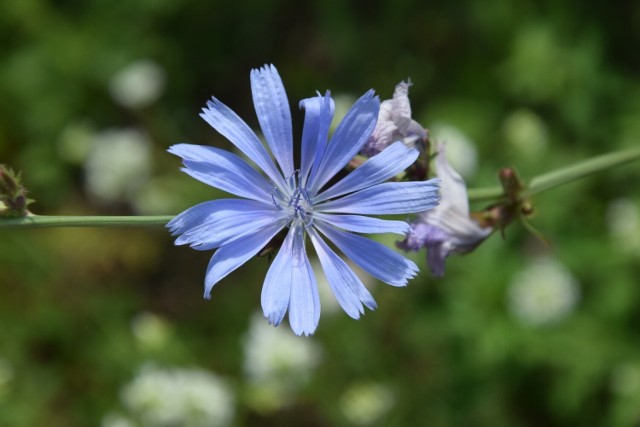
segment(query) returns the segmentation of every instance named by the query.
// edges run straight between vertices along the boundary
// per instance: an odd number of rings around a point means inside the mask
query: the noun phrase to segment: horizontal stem
[[[524,196],[528,197],[601,171],[607,169],[640,159],[640,148],[635,148],[610,153],[585,160],[569,166],[565,167],[534,177],[530,182]],[[470,201],[479,201],[494,200],[505,196],[504,192],[501,186],[494,186],[490,187],[485,187],[469,190],[468,195]]]
[[[634,148],[610,153],[588,159],[570,166],[546,173],[533,178],[529,186],[528,195],[530,196],[581,178],[606,169],[640,159],[640,148]]]
[[[50,216],[31,215],[21,218],[0,218],[0,229],[24,228],[59,227],[125,227],[162,226],[167,224],[173,217],[172,215],[152,216]],[[606,154],[593,158],[553,171],[535,177],[531,180],[524,197],[530,196],[609,168],[640,159],[640,147]],[[478,201],[495,200],[505,196],[501,186],[493,186],[474,189],[468,191],[470,201]]]
[[[500,198],[504,196],[504,192],[502,186],[492,186],[490,187],[473,188],[468,190],[468,197],[470,201],[482,201],[495,200]]]
[[[174,217],[170,215],[154,216],[50,216],[30,215],[22,218],[12,218],[4,219],[0,218],[0,229],[5,228],[30,228],[53,227],[112,227],[116,226],[121,227],[160,226],[164,225]]]

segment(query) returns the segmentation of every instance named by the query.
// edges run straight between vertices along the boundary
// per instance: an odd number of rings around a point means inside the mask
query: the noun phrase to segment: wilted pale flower
[[[135,193],[148,178],[150,174],[151,164],[151,142],[145,133],[135,129],[110,129],[95,135],[92,147],[85,162],[85,170],[86,186],[89,193],[101,202],[127,201],[134,197]]]
[[[122,390],[122,399],[132,416],[141,420],[145,426],[156,427],[185,426],[225,426],[231,423],[234,413],[234,397],[226,383],[213,373],[202,370],[178,368],[170,369],[163,369],[148,365],[143,368],[131,383]]]
[[[466,185],[464,181],[448,163],[443,143],[439,144],[436,162],[436,173],[441,181],[441,202],[436,208],[420,214],[418,218],[410,224],[412,228],[405,240],[397,245],[403,249],[417,251],[423,247],[427,247],[427,262],[432,273],[436,276],[444,275],[446,259],[449,255],[469,252],[490,235],[493,229],[481,227],[470,215]]]
[[[309,340],[300,340],[289,330],[278,328],[272,328],[257,315],[252,317],[249,330],[244,340],[244,370],[250,390],[251,404],[258,410],[262,412],[268,412],[279,409],[293,400],[295,392],[309,380],[313,371],[320,361],[322,352],[319,344]]]
[[[130,64],[114,75],[109,84],[109,88],[112,98],[119,104],[125,107],[134,109],[146,107],[156,101],[162,93],[165,83],[165,74],[163,69],[156,63],[150,60],[139,60]]]
[[[315,276],[306,252],[306,234],[310,237],[330,286],[346,313],[356,319],[368,308],[376,308],[374,299],[355,274],[322,238],[321,233],[357,265],[373,276],[393,286],[404,286],[417,270],[416,265],[383,245],[354,233],[404,233],[409,229],[405,222],[372,218],[364,215],[412,213],[434,208],[438,201],[436,180],[420,182],[383,182],[413,164],[419,153],[401,143],[393,144],[333,185],[326,185],[358,152],[371,134],[377,120],[379,101],[370,90],[355,103],[336,130],[331,140],[327,142],[328,129],[333,115],[333,102],[328,94],[302,100],[300,104],[306,113],[302,138],[300,170],[294,169],[291,115],[284,87],[275,67],[267,66],[251,71],[251,83],[255,109],[268,145],[278,164],[278,168],[254,132],[231,110],[214,97],[200,115],[245,154],[266,174],[266,178],[235,154],[217,148],[185,144],[173,145],[169,151],[183,158],[184,171],[200,181],[243,198],[222,199],[202,203],[178,215],[167,225],[174,235],[180,235],[175,244],[189,244],[196,250],[217,249],[208,266],[205,281],[205,297],[209,297],[213,286],[256,254],[284,230],[289,230],[265,278],[261,300],[264,314],[271,324],[278,325],[287,311],[292,329],[297,334],[313,334],[319,321],[320,305]]]
[[[579,298],[580,293],[578,285],[569,271],[558,262],[552,259],[543,258],[535,261],[515,276],[512,281],[508,291],[508,301],[511,312],[523,322],[534,326],[552,323],[563,318],[572,312]]]
[[[372,134],[362,149],[362,153],[367,156],[374,156],[396,141],[401,141],[407,146],[411,148],[415,147],[422,151],[425,149],[425,143],[428,137],[427,131],[417,122],[411,118],[411,109],[408,94],[411,82],[400,82],[395,88],[392,100],[386,100],[381,103],[377,122]]]
[[[362,382],[354,384],[347,389],[342,396],[340,402],[340,406],[344,415],[350,423],[357,425],[370,425],[378,421],[392,408],[395,403],[394,395],[390,389],[385,385],[373,382]]]
[[[477,166],[477,152],[475,144],[467,135],[458,128],[452,125],[444,123],[437,123],[430,127],[434,140],[445,143],[447,148],[446,156],[449,163],[462,177],[470,177],[475,173]]]

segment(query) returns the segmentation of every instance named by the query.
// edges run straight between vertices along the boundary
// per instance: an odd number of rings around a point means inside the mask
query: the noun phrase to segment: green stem
[[[599,156],[537,176],[531,179],[526,192],[523,196],[528,197],[587,176],[603,170],[617,166],[640,159],[640,148],[634,148],[610,153]],[[469,199],[473,201],[479,201],[494,200],[503,197],[504,193],[501,186],[495,186],[469,190]]]
[[[12,218],[4,219],[0,218],[0,228],[29,228],[52,227],[131,227],[164,225],[174,217],[170,215],[156,216],[49,216],[31,215],[23,218]]]
[[[595,173],[610,168],[640,159],[640,148],[634,148],[610,153],[586,160],[564,168],[546,173],[533,178],[529,186],[528,195],[530,196]]]
[[[498,199],[504,196],[504,192],[502,186],[494,186],[490,187],[475,188],[468,189],[468,197],[470,201],[488,201]]]
[[[0,229],[5,228],[73,227],[132,227],[164,225],[172,219],[172,215],[154,216],[50,216],[30,215],[23,218],[0,218]],[[600,171],[640,159],[640,148],[634,148],[610,153],[593,158],[550,172],[534,177],[530,182],[525,197],[531,196],[555,187],[559,186]],[[469,199],[473,201],[482,201],[499,199],[505,195],[501,186],[469,189]]]

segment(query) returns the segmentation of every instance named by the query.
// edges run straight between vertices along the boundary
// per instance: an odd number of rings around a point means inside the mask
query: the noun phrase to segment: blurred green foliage
[[[471,255],[449,259],[447,276],[439,281],[428,276],[423,253],[414,256],[423,271],[406,289],[373,286],[380,308],[357,322],[325,308],[314,340],[323,351],[308,380],[280,407],[254,405],[243,366],[245,339],[252,314],[259,309],[259,294],[268,261],[254,259],[215,288],[211,302],[202,299],[202,282],[209,254],[174,246],[166,230],[62,229],[0,231],[0,426],[117,425],[105,417],[112,413],[128,415],[121,392],[144,364],[207,369],[226,379],[236,396],[234,425],[541,426],[587,425],[628,426],[640,424],[640,228],[637,166],[630,165],[550,191],[533,199],[538,214],[533,223],[551,242],[546,247],[516,225],[490,239]],[[230,146],[198,117],[199,108],[214,94],[255,127],[248,78],[250,68],[273,62],[279,68],[294,110],[295,129],[302,127],[296,101],[326,88],[336,95],[357,96],[372,87],[388,99],[396,83],[410,76],[414,117],[427,127],[444,124],[464,135],[477,155],[477,167],[466,176],[470,186],[495,185],[498,167],[515,166],[525,178],[595,154],[640,144],[640,2],[495,0],[490,2],[350,1],[248,1],[160,0],[126,1],[23,0],[0,2],[0,161],[20,170],[39,214],[172,214],[220,194],[178,172],[178,161],[163,150],[177,142]],[[552,258],[569,270],[580,293],[568,313],[546,324],[528,324],[513,309],[508,295],[518,272],[539,257]],[[92,185],[90,159],[97,140],[113,129],[137,129],[151,143],[132,169],[146,168],[141,181],[120,191],[98,192]],[[114,76],[141,60],[151,61],[164,78],[153,101],[134,105],[114,98]],[[133,326],[143,313],[155,314],[149,337]],[[116,172],[126,158],[102,154],[98,157]]]

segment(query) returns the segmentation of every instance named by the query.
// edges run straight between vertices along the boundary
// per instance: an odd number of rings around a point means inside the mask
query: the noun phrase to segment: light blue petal
[[[289,306],[292,282],[292,265],[293,233],[290,229],[285,239],[266,275],[262,289],[261,296],[261,303],[264,315],[272,325],[277,326],[280,324]]]
[[[324,152],[327,142],[328,134],[334,112],[335,106],[328,90],[325,95],[304,99],[300,103],[300,108],[304,108],[305,112],[305,118],[302,136],[300,178],[301,186],[306,186],[307,179],[315,173]]]
[[[411,231],[410,225],[406,222],[393,220],[386,220],[356,215],[338,215],[332,214],[314,213],[314,218],[325,222],[348,231],[370,234],[387,233],[393,233],[405,236],[404,235]]]
[[[362,214],[368,215],[381,214],[397,214],[422,212],[434,208],[438,203],[440,198],[438,192],[438,179],[432,179],[428,181],[408,182],[391,182],[379,184],[359,191],[340,198],[317,205],[314,209],[319,212]]]
[[[169,152],[183,158],[183,162],[186,167],[183,171],[204,183],[238,196],[268,203],[272,200],[271,193],[274,187],[242,159],[238,156],[225,150],[207,146],[184,144],[179,144],[169,147]]]
[[[267,204],[253,200],[239,199],[218,199],[201,203],[188,209],[174,217],[166,226],[170,230],[173,235],[178,235],[192,231],[198,228],[215,217],[220,217],[226,215],[234,215],[251,211],[270,212],[279,210],[272,204]]]
[[[293,161],[293,146],[291,116],[289,104],[282,81],[274,65],[266,65],[261,68],[252,70],[250,76],[254,105],[260,125],[266,140],[285,177],[292,176],[294,172]]]
[[[417,266],[411,261],[405,258],[381,244],[372,240],[353,234],[341,231],[320,223],[315,226],[321,231],[348,257],[357,265],[371,275],[386,283],[395,286],[405,286],[410,278],[414,277],[418,270]]]
[[[278,221],[285,219],[286,213],[274,207],[253,206],[249,203],[239,203],[230,206],[226,206],[207,217],[200,225],[185,232],[176,240],[175,245],[190,244],[192,248],[199,250],[210,250],[252,233],[259,229]],[[241,202],[247,202],[260,203],[248,200],[237,200]],[[246,205],[246,210],[242,210],[242,205]]]
[[[321,264],[325,275],[334,295],[342,308],[351,318],[358,319],[364,312],[364,305],[372,310],[378,307],[373,297],[350,267],[332,250],[328,246],[315,230],[311,229],[309,232],[311,239]]]
[[[220,203],[229,200],[237,200],[235,199],[221,199],[219,200],[209,201],[198,204],[184,211],[173,218],[166,226],[174,236],[184,233],[184,232],[200,225],[209,215],[216,210]]]
[[[234,240],[234,241],[219,248],[212,257],[207,268],[205,280],[205,298],[210,298],[210,292],[214,285],[218,282],[258,253],[285,225],[283,222],[276,222],[268,226],[243,238]]]
[[[309,181],[308,187],[311,194],[315,194],[339,171],[357,154],[368,139],[375,127],[380,106],[380,101],[371,89],[361,97],[351,108],[336,130],[325,150],[314,178]]]
[[[205,120],[217,131],[232,143],[250,159],[260,167],[273,182],[277,184],[282,188],[286,188],[283,178],[263,145],[255,134],[243,120],[233,111],[214,97],[207,103],[207,107],[203,108],[200,116]]]
[[[419,154],[418,150],[414,148],[408,148],[403,142],[398,141],[389,146],[380,153],[369,159],[367,161],[329,189],[320,194],[314,198],[314,203],[318,203],[348,193],[354,192],[383,182],[393,177],[415,162]]]
[[[306,253],[304,241],[305,233],[300,229],[294,229],[293,244],[291,252],[291,288],[289,308],[289,321],[293,332],[297,335],[310,335],[314,333],[317,327],[320,316],[320,302],[317,284],[314,273]]]

